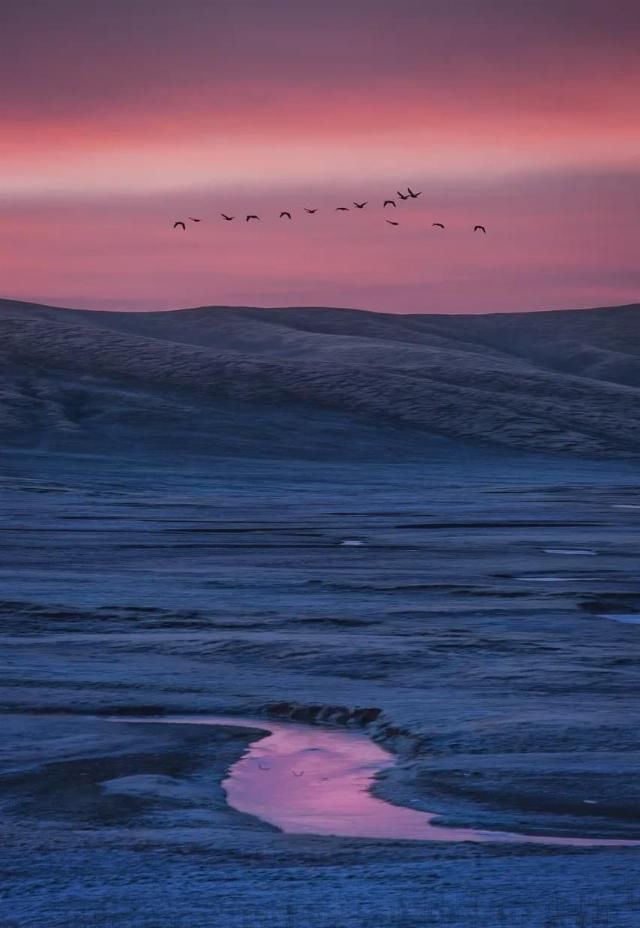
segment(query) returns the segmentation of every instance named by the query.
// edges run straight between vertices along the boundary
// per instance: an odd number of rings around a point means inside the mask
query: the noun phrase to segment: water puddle
[[[506,842],[591,847],[640,846],[640,841],[631,840],[545,836],[449,827],[433,824],[437,814],[394,805],[372,794],[371,789],[376,774],[394,765],[394,756],[360,732],[260,719],[213,716],[209,717],[177,717],[158,719],[116,719],[120,722],[156,722],[239,727],[263,730],[265,736],[252,743],[244,754],[229,770],[223,785],[229,805],[238,811],[257,817],[286,833],[331,836],[350,838],[396,839],[454,842]]]
[[[559,548],[543,548],[544,553],[555,555],[578,556],[597,556],[597,551],[590,549],[581,549]]]
[[[626,615],[624,614],[602,614],[603,618],[625,624],[640,625],[640,614],[635,615],[631,614]]]

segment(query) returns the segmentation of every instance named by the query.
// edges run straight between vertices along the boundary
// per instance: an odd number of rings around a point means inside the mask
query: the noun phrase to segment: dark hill
[[[111,313],[62,309],[0,300],[0,436],[13,445],[61,448],[187,448],[238,453],[349,454],[356,446],[367,453],[383,448],[421,452],[435,436],[542,452],[559,451],[587,454],[637,454],[640,450],[640,306],[518,314],[470,315],[393,315],[342,309],[265,309],[213,307],[154,313]]]

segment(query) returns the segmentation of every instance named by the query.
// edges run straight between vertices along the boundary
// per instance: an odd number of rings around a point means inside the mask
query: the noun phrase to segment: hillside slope
[[[0,434],[6,442],[38,447],[172,447],[177,443],[207,450],[268,450],[276,445],[316,453],[329,444],[338,451],[365,435],[373,450],[380,443],[418,446],[430,436],[546,452],[557,451],[591,454],[635,454],[640,452],[640,306],[538,313],[475,316],[393,315],[341,309],[304,308],[296,309],[204,308],[152,313],[110,313],[61,309],[0,300]]]

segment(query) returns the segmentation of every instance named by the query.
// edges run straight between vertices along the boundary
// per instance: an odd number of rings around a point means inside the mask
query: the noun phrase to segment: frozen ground
[[[0,468],[2,656],[0,906],[1,928],[61,928],[66,925],[185,928],[307,925],[313,928],[363,925],[540,928],[634,927],[640,924],[640,854],[635,849],[589,850],[546,847],[441,845],[287,835],[227,807],[219,782],[256,732],[161,724],[115,724],[104,717],[115,714],[274,714],[310,722],[328,714],[336,725],[370,721],[367,731],[400,757],[376,787],[388,800],[435,811],[450,825],[581,836],[640,837],[639,626],[609,618],[640,613],[639,555],[640,485],[635,464],[477,452],[442,444],[421,464],[349,464],[196,458],[154,460],[20,453],[4,454]]]

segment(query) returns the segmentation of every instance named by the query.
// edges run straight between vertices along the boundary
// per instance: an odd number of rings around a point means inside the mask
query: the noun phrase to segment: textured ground
[[[197,712],[278,713],[311,720],[330,706],[344,724],[357,707],[383,710],[370,732],[398,752],[399,764],[377,787],[391,800],[437,810],[448,823],[582,836],[640,836],[638,701],[640,627],[601,617],[640,613],[639,557],[640,491],[636,464],[481,452],[436,442],[422,464],[276,462],[188,457],[170,460],[10,452],[1,461],[0,796],[3,830],[0,852],[0,925],[27,928],[60,928],[64,925],[190,928],[255,925],[359,926],[374,921],[391,925],[534,928],[633,927],[640,921],[640,856],[634,849],[587,850],[510,846],[467,847],[289,837],[227,808],[218,783],[252,733],[107,721],[108,714]]]
[[[170,448],[178,445],[220,453],[265,453],[284,456],[291,450],[322,457],[343,443],[344,436],[379,459],[391,441],[398,454],[419,458],[432,435],[531,450],[636,456],[640,451],[640,309],[634,306],[597,310],[477,316],[394,315],[330,309],[266,310],[210,308],[163,313],[110,313],[61,310],[0,300],[0,436],[16,445],[46,448]]]

